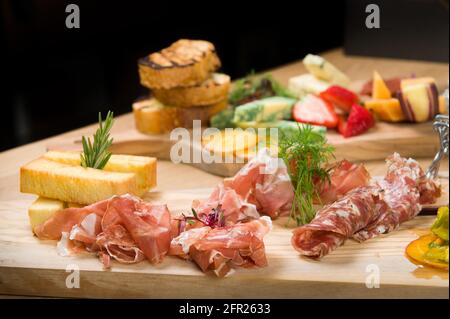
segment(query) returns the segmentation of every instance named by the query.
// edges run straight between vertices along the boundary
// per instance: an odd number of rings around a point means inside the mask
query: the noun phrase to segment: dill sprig
[[[286,163],[291,180],[293,184],[295,193],[290,218],[294,220],[299,225],[303,225],[308,223],[315,217],[315,210],[313,204],[314,199],[319,197],[315,185],[329,179],[329,171],[325,168],[325,164],[333,157],[333,147],[327,144],[327,141],[324,135],[314,131],[310,125],[298,125],[298,130],[288,134],[281,133],[279,145],[279,155]]]
[[[103,169],[109,160],[111,156],[111,154],[108,150],[114,140],[110,136],[110,131],[112,126],[114,122],[113,117],[113,112],[109,111],[108,112],[104,122],[103,123],[100,111],[98,117],[99,123],[99,127],[93,137],[93,142],[88,138],[82,137],[83,152],[80,154],[81,160],[81,165],[84,167],[89,167],[99,169]]]

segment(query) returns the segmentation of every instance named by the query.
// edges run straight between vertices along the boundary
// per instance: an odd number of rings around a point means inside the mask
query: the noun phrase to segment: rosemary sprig
[[[110,136],[110,131],[112,126],[114,122],[113,117],[113,112],[109,111],[108,112],[104,122],[103,123],[100,111],[98,116],[99,122],[99,127],[93,137],[93,141],[92,144],[90,138],[82,137],[83,152],[80,154],[81,160],[81,165],[84,167],[89,167],[99,169],[103,169],[109,160],[111,156],[111,154],[108,150],[114,140]]]
[[[293,184],[295,193],[290,218],[294,220],[299,225],[307,224],[315,217],[315,210],[313,204],[314,198],[318,198],[317,189],[315,185],[329,179],[329,171],[324,166],[333,155],[333,147],[327,144],[326,138],[321,134],[313,130],[311,126],[307,125],[302,126],[298,125],[298,131],[288,134],[281,133],[279,145],[279,155],[286,163],[291,180]]]

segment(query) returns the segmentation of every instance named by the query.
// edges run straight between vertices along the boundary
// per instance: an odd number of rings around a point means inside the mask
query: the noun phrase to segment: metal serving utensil
[[[434,120],[433,126],[434,130],[438,132],[440,141],[440,148],[426,172],[426,177],[432,179],[437,178],[439,169],[440,163],[444,155],[449,155],[449,115],[437,115]],[[447,112],[448,114],[449,102],[449,91],[447,88],[444,93],[445,100],[446,104]]]

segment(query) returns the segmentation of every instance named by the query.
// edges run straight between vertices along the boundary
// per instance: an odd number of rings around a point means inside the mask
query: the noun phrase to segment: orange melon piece
[[[406,250],[406,254],[412,259],[417,262],[421,264],[443,269],[448,269],[448,264],[442,262],[434,261],[427,259],[425,255],[429,248],[429,244],[434,241],[437,237],[432,234],[426,235],[420,237],[420,238],[413,241],[407,246]]]
[[[391,93],[386,84],[380,75],[377,71],[374,71],[373,79],[372,98],[375,99],[387,99],[391,98]]]
[[[439,113],[442,114],[447,114],[447,108],[445,98],[443,95],[441,95],[438,97]]]
[[[365,102],[365,106],[369,111],[373,112],[378,119],[390,122],[398,122],[403,121],[406,119],[401,107],[399,100],[395,98],[390,98],[388,99],[375,99],[369,100]]]

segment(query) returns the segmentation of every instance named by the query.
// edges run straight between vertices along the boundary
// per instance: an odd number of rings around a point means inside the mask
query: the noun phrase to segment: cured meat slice
[[[157,212],[159,216],[152,215],[152,208],[142,204],[142,202],[135,205],[129,205],[122,207],[118,210],[123,224],[130,234],[133,239],[149,261],[154,264],[160,263],[169,250],[171,238],[170,218],[170,214],[167,209],[161,212],[159,206]],[[114,205],[118,201],[116,200],[110,205]],[[122,205],[122,200],[118,203]],[[142,210],[135,210],[140,208]]]
[[[343,244],[345,240],[370,223],[377,214],[375,198],[372,193],[376,191],[376,188],[368,186],[358,188],[352,191],[339,200],[329,205],[318,211],[316,216],[309,224],[296,228],[293,233],[292,244],[297,251],[306,256],[317,258],[321,258]]]
[[[399,154],[395,153],[387,159],[388,169],[384,179],[372,185],[356,188],[343,197],[332,204],[321,209],[311,223],[297,228],[293,231],[292,246],[303,255],[315,258],[320,258],[332,251],[344,243],[346,239],[352,238],[358,241],[363,241],[394,230],[402,223],[415,217],[421,211],[421,196],[425,196],[428,202],[433,202],[440,194],[440,186],[436,181],[427,179],[423,171],[415,160],[402,158]]]
[[[275,218],[280,215],[284,215],[290,211],[294,194],[294,190],[287,171],[287,168],[282,159],[271,157],[266,147],[259,151],[257,155],[244,166],[234,177],[226,179],[214,189],[208,199],[204,200],[195,200],[192,205],[201,219],[220,210],[223,215],[225,225],[232,225],[236,223],[259,218],[261,213],[269,216]]]
[[[319,194],[319,204],[328,204],[333,202],[355,188],[369,185],[370,179],[370,175],[363,164],[355,164],[343,159],[333,167],[330,172],[330,179],[317,186]]]
[[[106,209],[107,209],[108,201],[106,200],[81,208],[68,208],[57,212],[48,220],[42,224],[36,227],[35,232],[38,238],[43,239],[57,240],[61,238],[63,232],[70,232],[72,228],[76,225],[81,223],[85,217],[92,213],[96,214],[101,217]]]
[[[199,228],[193,228],[182,233],[171,241],[170,255],[174,255],[186,259],[191,259],[205,272],[211,269],[218,277],[222,277],[230,272],[233,267],[265,267],[267,263],[263,238],[269,231],[272,225],[270,218],[266,216],[245,223],[241,223],[230,226],[212,228],[207,226]]]
[[[39,239],[59,239],[58,250],[64,256],[83,249],[92,252],[96,252],[106,269],[110,266],[110,259],[112,258],[122,263],[134,263],[139,262],[146,258],[152,263],[159,263],[168,252],[172,238],[171,227],[171,217],[166,205],[153,205],[131,195],[113,196],[107,200],[81,208],[70,208],[59,211],[51,218],[35,230]]]
[[[358,241],[363,241],[394,230],[398,228],[400,224],[413,218],[418,215],[422,208],[421,203],[426,202],[433,203],[440,194],[440,187],[437,181],[427,179],[424,172],[417,161],[400,157],[399,153],[395,153],[387,159],[388,167],[387,173],[384,179],[378,182],[379,192],[379,199],[386,207],[371,224],[354,235],[353,238]]]

